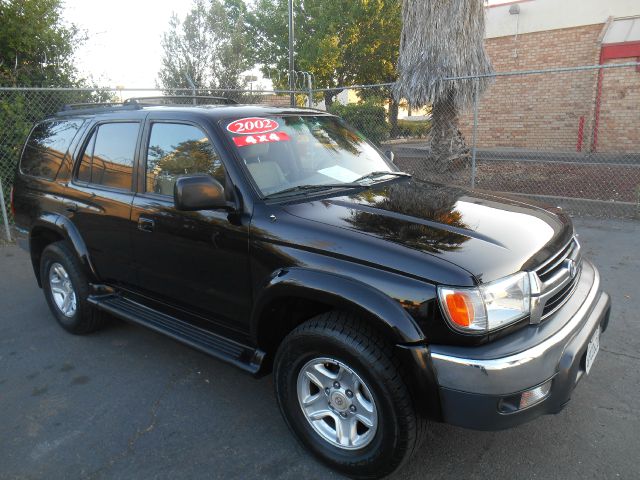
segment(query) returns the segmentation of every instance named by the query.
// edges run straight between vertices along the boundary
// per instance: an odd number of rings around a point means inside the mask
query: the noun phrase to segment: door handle
[[[78,209],[78,204],[75,202],[69,201],[65,201],[63,204],[66,211],[69,212],[76,212]]]
[[[152,232],[154,231],[155,223],[153,220],[147,218],[141,217],[140,217],[138,221],[138,229],[144,232]]]

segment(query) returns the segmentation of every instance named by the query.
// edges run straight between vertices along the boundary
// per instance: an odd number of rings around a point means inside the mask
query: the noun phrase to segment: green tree
[[[400,44],[401,26],[401,14],[402,8],[400,0],[363,0],[355,3],[355,15],[359,29],[358,41],[353,43],[348,50],[346,61],[353,69],[354,80],[356,84],[394,83],[397,78],[397,66]],[[399,104],[389,86],[380,88],[369,88],[361,91],[359,96],[365,100],[372,97],[384,98],[388,108],[388,116],[391,127],[391,136],[395,137],[398,133],[398,114]]]
[[[354,2],[342,2],[338,0],[296,0],[294,4],[295,52],[295,70],[300,71],[307,71],[313,74],[318,85],[329,88],[345,85],[353,80],[350,66],[345,64],[345,53],[350,44],[357,40],[357,28],[351,19]],[[255,62],[261,64],[263,73],[272,79],[278,88],[288,88],[288,0],[258,0],[252,9],[249,21],[251,28],[252,49]],[[324,92],[326,107],[332,106],[334,96],[341,91],[337,89]]]
[[[80,77],[74,64],[74,50],[85,40],[74,25],[65,25],[62,18],[62,0],[0,0],[0,87],[84,87],[88,82]],[[46,90],[0,90],[0,179],[3,183],[6,196],[13,179],[15,168],[22,146],[33,123],[56,112],[65,104],[109,100],[112,96],[106,92],[98,90],[76,91]]]
[[[351,84],[391,83],[395,81],[401,26],[401,5],[399,0],[360,0],[349,2],[334,0],[296,0],[294,13],[295,39],[295,70],[312,72],[317,86],[330,89],[324,92],[325,105],[331,109],[335,96],[341,91],[340,87]],[[273,79],[277,87],[286,88],[288,84],[288,27],[287,0],[258,0],[251,11],[249,22],[252,28],[254,60],[261,65],[264,74]],[[397,105],[389,88],[361,90],[360,95],[363,100],[375,97],[388,99],[391,124],[397,125]]]
[[[432,103],[433,124],[430,143],[432,160],[436,161],[442,168],[449,169],[454,166],[466,164],[470,155],[458,126],[458,113],[472,103],[475,95],[480,95],[490,82],[486,76],[476,79],[456,77],[490,74],[492,68],[484,47],[485,25],[484,0],[403,0],[403,24],[396,90],[397,98],[406,98],[411,106],[416,108]]]
[[[69,86],[77,83],[77,72],[73,63],[74,49],[82,40],[76,27],[65,25],[62,20],[62,4],[60,0],[0,0],[0,74],[0,84],[6,86]]]
[[[168,31],[163,35],[162,44],[164,50],[161,69],[158,75],[160,87],[168,91],[191,88],[187,77],[201,90],[213,90],[223,88],[242,88],[246,84],[240,74],[251,67],[247,51],[247,38],[245,22],[246,6],[242,0],[195,0],[191,10],[182,23],[175,15],[171,18]]]

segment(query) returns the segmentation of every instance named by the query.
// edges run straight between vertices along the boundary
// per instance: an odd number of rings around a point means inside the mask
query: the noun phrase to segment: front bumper
[[[567,403],[574,388],[585,373],[585,358],[588,343],[597,329],[606,330],[609,321],[610,303],[609,296],[600,290],[599,274],[591,263],[584,261],[576,289],[564,306],[550,318],[537,325],[531,325],[504,338],[481,347],[465,348],[434,345],[430,347],[431,361],[438,381],[443,421],[464,427],[485,430],[494,430],[506,428],[520,424],[546,413],[557,413]],[[543,401],[530,407],[508,413],[501,412],[499,406],[501,401],[542,384],[552,379],[551,390]]]

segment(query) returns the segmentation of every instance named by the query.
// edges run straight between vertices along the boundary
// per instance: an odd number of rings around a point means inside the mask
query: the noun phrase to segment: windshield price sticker
[[[266,143],[278,142],[291,140],[287,133],[283,132],[273,132],[264,134],[243,136],[237,137],[233,137],[233,141],[237,147],[242,147],[259,144]]]
[[[279,128],[279,123],[273,119],[254,117],[250,117],[237,120],[231,123],[226,127],[228,131],[236,134],[251,135],[271,132]]]

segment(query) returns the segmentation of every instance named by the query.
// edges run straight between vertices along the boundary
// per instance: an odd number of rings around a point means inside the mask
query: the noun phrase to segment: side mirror
[[[394,161],[395,155],[393,151],[389,150],[388,150],[384,152],[385,156],[392,162],[390,163],[394,163]]]
[[[216,180],[208,175],[192,175],[178,178],[174,186],[174,202],[175,206],[178,210],[189,211],[208,210],[212,209],[229,208],[231,204],[226,201],[224,187]]]

